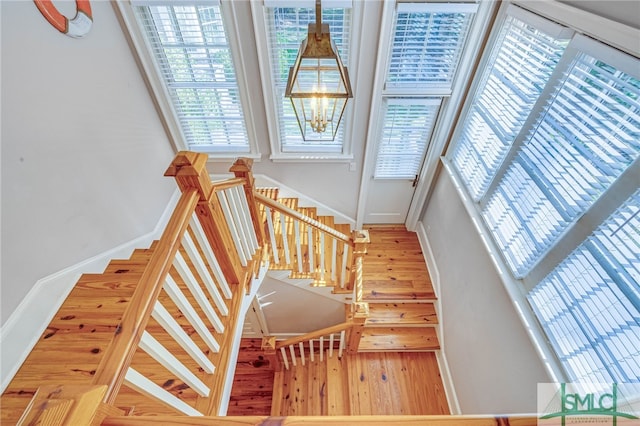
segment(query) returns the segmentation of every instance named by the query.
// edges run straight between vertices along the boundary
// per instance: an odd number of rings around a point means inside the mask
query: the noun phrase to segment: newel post
[[[363,268],[364,256],[367,252],[367,248],[370,241],[369,230],[355,230],[352,232],[353,248],[352,267],[350,276],[349,289],[355,289],[355,297],[354,301],[358,302],[362,301],[363,293]]]
[[[262,338],[261,348],[263,352],[265,358],[269,363],[269,365],[273,367],[276,372],[282,370],[282,365],[279,357],[277,353],[276,344],[276,336],[266,336]]]
[[[17,425],[58,425],[62,424],[69,425],[100,425],[103,419],[109,415],[124,415],[123,411],[102,402],[107,390],[107,385],[48,385],[39,387],[19,421]]]
[[[353,354],[357,353],[367,317],[369,316],[369,304],[366,302],[357,302],[352,305],[352,311],[349,319],[353,322],[348,336],[347,347],[347,354]]]
[[[233,164],[229,171],[234,173],[235,177],[245,179],[244,189],[250,212],[253,225],[256,231],[257,240],[260,247],[264,246],[265,238],[265,231],[260,219],[256,201],[254,196],[255,180],[253,176],[252,169],[253,160],[246,158],[239,158]]]
[[[164,175],[174,177],[178,186],[182,192],[195,188],[200,196],[195,210],[201,225],[214,252],[227,281],[231,284],[239,284],[243,276],[243,268],[239,257],[236,251],[231,234],[227,225],[221,205],[214,191],[206,165],[208,158],[208,154],[184,151],[180,151],[176,156]]]

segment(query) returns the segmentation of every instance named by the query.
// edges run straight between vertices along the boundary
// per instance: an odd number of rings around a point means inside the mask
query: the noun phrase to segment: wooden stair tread
[[[405,327],[418,327],[428,325],[434,325],[438,323],[435,307],[433,303],[369,303],[369,316],[366,321],[365,326],[397,325]]]
[[[374,302],[391,301],[427,300],[432,301],[437,299],[435,293],[432,289],[416,289],[411,287],[407,288],[381,287],[383,288],[369,289],[366,282],[363,288],[365,288],[363,297],[364,301]]]
[[[364,327],[358,350],[358,352],[382,352],[386,351],[395,352],[414,352],[438,350],[440,348],[435,327]]]

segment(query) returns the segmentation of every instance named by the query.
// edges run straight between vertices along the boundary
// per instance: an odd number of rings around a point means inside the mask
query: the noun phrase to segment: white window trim
[[[562,365],[526,298],[527,293],[600,226],[612,212],[616,210],[637,188],[637,183],[640,179],[640,158],[636,159],[620,177],[602,195],[562,236],[523,279],[515,279],[509,268],[482,217],[479,203],[475,202],[467,192],[464,183],[455,170],[450,158],[455,148],[455,143],[450,143],[446,152],[439,160],[447,174],[451,179],[465,208],[470,217],[521,320],[525,329],[548,373],[554,382],[567,382],[568,378]],[[513,2],[505,1],[502,5],[495,22],[502,22],[508,9],[517,10],[510,4],[515,3],[550,20],[566,26],[579,33],[587,34],[636,57],[640,56],[637,40],[640,39],[640,30],[592,14],[552,0],[517,0]],[[491,52],[489,48],[484,54],[476,71],[479,76],[486,67]],[[487,46],[493,46],[501,28],[498,24],[493,29]],[[459,117],[465,117],[470,107],[471,95],[461,109]],[[456,141],[462,129],[459,125],[452,134],[451,141]],[[478,83],[476,77],[467,93],[475,93]],[[578,45],[584,43],[583,36],[576,35]]]
[[[160,118],[175,151],[189,150],[172,102],[155,59],[151,54],[152,49],[138,24],[133,8],[134,5],[140,5],[161,4],[157,1],[139,1],[134,0],[127,2],[114,2],[113,6],[123,25],[126,29],[125,34],[140,67],[142,76],[146,82],[159,114]],[[238,44],[238,26],[234,17],[233,1],[213,1],[212,4],[219,4],[226,28],[230,33],[228,37],[236,75],[244,116],[250,151],[246,152],[223,152],[209,153],[209,161],[227,161],[241,156],[259,161],[261,157],[257,144],[257,136],[254,124],[254,113],[246,91],[247,79],[244,62]]]
[[[466,81],[473,75],[478,53],[481,49],[485,38],[485,34],[495,14],[496,3],[487,1],[478,2],[476,14],[469,30],[467,44],[458,65],[458,71],[451,88],[444,93],[432,93],[432,96],[447,96],[442,101],[435,126],[432,131],[431,144],[428,148],[409,209],[405,223],[408,230],[416,230],[422,214],[422,209],[428,198],[433,180],[439,168],[439,159],[446,148],[449,130],[456,119],[459,107],[464,101]],[[387,53],[378,55],[375,67],[370,117],[379,117],[382,104],[382,97],[387,95],[384,85],[391,46],[391,32],[395,24],[396,3],[392,1],[384,1],[381,24],[379,32],[388,36],[381,37],[378,51]],[[363,226],[368,191],[375,168],[374,160],[377,153],[377,145],[370,140],[378,124],[370,119],[367,129],[367,141],[364,156],[361,186],[358,198],[358,208],[356,218],[356,226]],[[397,5],[404,8],[403,3],[398,2]]]
[[[340,124],[343,128],[343,137],[342,152],[315,152],[311,150],[307,152],[286,152],[282,150],[280,132],[277,100],[274,90],[271,72],[272,68],[268,45],[265,10],[266,7],[314,7],[315,3],[311,1],[264,0],[264,1],[252,1],[251,6],[260,72],[271,152],[269,159],[275,162],[348,162],[353,160],[352,145],[354,126],[352,125],[354,105],[356,101],[356,96],[347,103],[347,107]],[[342,7],[351,6],[352,21],[349,54],[349,58],[357,58],[360,53],[360,43],[362,24],[363,6],[361,1],[341,0],[326,0],[322,7]],[[357,82],[360,76],[358,72],[360,68],[356,65],[361,61],[352,59],[344,66],[348,67],[354,94],[357,90]]]

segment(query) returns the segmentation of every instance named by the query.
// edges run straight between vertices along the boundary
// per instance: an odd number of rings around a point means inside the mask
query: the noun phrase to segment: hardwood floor
[[[363,334],[364,347],[371,339],[371,352],[327,358],[322,363],[317,355],[313,362],[308,358],[305,366],[299,365],[275,374],[271,415],[403,415],[450,414],[434,352],[384,352],[405,344],[413,345],[412,350],[434,350],[438,348],[435,327],[438,322],[434,305],[435,295],[417,237],[402,226],[369,226],[371,242],[364,264],[365,299],[369,302],[372,316]],[[239,362],[230,405],[229,414],[247,415],[262,414],[266,404],[262,391],[252,392],[255,383],[265,380],[249,362],[257,357],[251,345],[242,344],[249,352],[241,355],[249,364]],[[386,339],[373,341],[371,334],[381,333]],[[251,411],[250,406],[259,405],[258,411]],[[256,372],[254,381],[246,376]],[[423,335],[417,346],[413,340]],[[407,335],[412,341],[406,342]]]
[[[275,368],[264,359],[261,347],[261,339],[242,339],[227,413],[230,416],[267,415],[271,413],[272,398],[274,383]]]
[[[407,231],[405,225],[368,225],[364,227],[369,231],[371,241],[364,259],[363,268],[364,288],[365,292],[364,297],[365,301],[396,300],[402,301],[423,299],[428,300],[436,300],[435,294],[419,241],[415,233]]]
[[[345,355],[340,359],[336,355],[321,362],[317,356],[313,362],[308,359],[305,366],[299,365],[288,370],[276,373],[273,404],[271,414],[276,416],[305,415],[405,415],[450,414],[444,393],[435,354],[431,352],[411,353],[376,352]]]

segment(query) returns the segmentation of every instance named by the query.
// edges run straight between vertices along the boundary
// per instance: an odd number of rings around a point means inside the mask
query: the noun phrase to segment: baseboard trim
[[[445,340],[443,326],[444,319],[442,315],[441,302],[441,287],[440,276],[432,249],[429,242],[426,230],[422,222],[418,222],[416,233],[419,241],[437,298],[435,305],[438,318],[438,337],[440,344],[441,350],[435,351],[446,396],[449,406],[450,414],[455,415],[462,414],[460,408],[452,377],[449,368],[444,348],[445,346]]]
[[[453,381],[446,357],[445,351],[441,349],[442,350],[436,351],[436,356],[440,373],[448,403],[449,409],[451,415],[462,415],[462,414],[453,383]]]
[[[159,238],[175,207],[179,198],[180,192],[176,189],[154,230],[144,235],[43,278],[37,281],[0,329],[0,374],[2,378],[0,392],[3,393],[25,360],[56,313],[83,273],[101,273],[111,260],[117,258],[128,258],[136,248],[149,246],[153,240]]]

